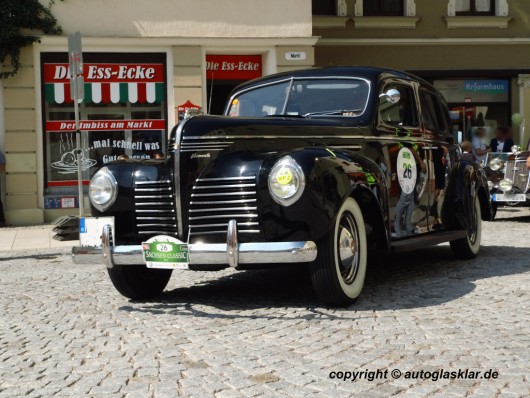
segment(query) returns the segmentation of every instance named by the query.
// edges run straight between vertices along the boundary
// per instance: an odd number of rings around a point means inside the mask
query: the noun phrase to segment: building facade
[[[463,132],[464,136],[469,136],[475,128],[484,126],[491,139],[498,125],[512,126],[515,142],[526,148],[530,135],[530,129],[524,129],[524,122],[512,124],[512,115],[519,112],[530,124],[530,31],[529,27],[530,11],[530,1],[524,0],[313,0],[313,34],[320,37],[315,50],[316,66],[341,65],[374,65],[407,70],[428,80],[443,93],[450,107],[454,130]]]
[[[150,158],[166,155],[168,131],[180,120],[187,109],[197,108],[210,113],[221,113],[229,92],[241,82],[267,74],[314,66],[314,38],[312,34],[311,4],[309,0],[291,0],[287,8],[281,0],[260,1],[237,0],[226,1],[160,0],[155,3],[147,0],[95,0],[88,2],[80,0],[70,0],[55,3],[52,10],[64,32],[62,37],[43,36],[39,42],[22,50],[22,67],[15,77],[0,81],[0,148],[6,152],[6,173],[3,190],[7,224],[18,225],[48,222],[62,215],[77,214],[77,168],[82,167],[85,185],[96,168],[119,157]],[[80,88],[84,93],[84,100],[79,106],[83,152],[82,165],[78,164],[73,151],[76,146],[75,137],[74,108],[68,72],[67,35],[76,31],[82,34],[84,82]]]

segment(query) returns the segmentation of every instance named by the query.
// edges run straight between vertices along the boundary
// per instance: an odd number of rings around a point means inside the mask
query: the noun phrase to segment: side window
[[[425,129],[432,131],[445,131],[447,128],[445,120],[443,116],[437,99],[435,95],[427,91],[421,90],[420,93],[420,101],[422,112],[423,122]]]
[[[392,103],[382,98],[379,105],[379,112],[381,121],[392,126],[399,126],[418,127],[418,115],[412,88],[404,85],[394,84],[389,84],[384,87],[383,93],[391,89],[397,89],[400,93],[400,99],[398,103]]]

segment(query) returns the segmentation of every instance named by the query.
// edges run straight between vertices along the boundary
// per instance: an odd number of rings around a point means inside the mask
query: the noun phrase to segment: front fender
[[[302,149],[288,153],[302,168],[305,174],[306,182],[304,193],[298,201],[290,206],[284,207],[273,201],[268,192],[267,182],[270,171],[277,160],[288,154],[284,153],[268,159],[264,162],[260,175],[260,186],[263,191],[262,198],[268,198],[261,203],[262,212],[261,216],[265,239],[304,239],[317,241],[326,235],[332,227],[340,207],[348,197],[358,195],[358,202],[362,197],[361,210],[365,204],[372,212],[375,208],[377,215],[373,218],[379,221],[378,231],[384,228],[388,206],[387,188],[385,184],[384,172],[371,160],[353,152],[347,151],[338,151],[322,147]]]

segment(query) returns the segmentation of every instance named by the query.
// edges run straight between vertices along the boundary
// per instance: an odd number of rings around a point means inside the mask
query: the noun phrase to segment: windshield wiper
[[[362,109],[354,109],[356,110],[348,109],[343,109],[341,110],[334,110],[324,111],[310,112],[303,115],[305,117],[311,116],[326,115],[342,115],[352,113],[352,114],[357,113],[362,111]],[[352,116],[358,116],[356,115],[351,115]],[[350,116],[350,115],[346,115],[346,116]]]

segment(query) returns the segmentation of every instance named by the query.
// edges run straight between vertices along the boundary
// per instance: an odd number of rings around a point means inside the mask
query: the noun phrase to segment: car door
[[[426,160],[428,180],[427,190],[427,225],[429,230],[435,230],[444,229],[441,217],[441,211],[445,197],[445,187],[447,186],[448,172],[451,157],[449,144],[445,138],[451,136],[448,125],[447,119],[444,115],[444,107],[436,94],[425,88],[419,88],[419,99],[421,115],[422,134],[425,141],[424,149]]]
[[[389,191],[389,216],[391,224],[392,238],[404,238],[428,232],[427,215],[427,206],[428,200],[425,195],[427,183],[425,156],[423,148],[423,136],[419,116],[418,99],[414,83],[393,79],[385,82],[381,87],[380,94],[384,94],[391,89],[399,90],[400,100],[394,104],[382,95],[379,101],[377,133],[382,146],[382,152],[385,156],[385,167],[391,171]]]

